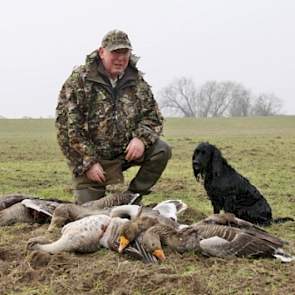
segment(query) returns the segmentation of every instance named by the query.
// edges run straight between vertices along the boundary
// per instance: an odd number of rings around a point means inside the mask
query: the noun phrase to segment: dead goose
[[[110,211],[110,209],[94,209],[82,207],[81,205],[71,204],[60,204],[55,210],[52,217],[48,230],[50,232],[57,228],[61,228],[62,227],[66,224],[83,218],[88,216],[95,215],[105,214],[108,215]]]
[[[11,194],[5,195],[0,197],[0,210],[6,209],[7,208],[15,204],[20,202],[25,199],[35,198],[35,197],[27,195],[15,193],[16,194]]]
[[[57,253],[64,251],[73,252],[79,252],[84,253],[93,252],[97,250],[101,247],[100,241],[111,220],[110,216],[104,215],[94,215],[69,223],[63,227],[62,232],[62,236],[57,241],[53,242],[49,242],[39,237],[30,239],[28,242],[27,247],[30,250],[38,250],[50,253],[52,254]]]
[[[295,258],[284,252],[282,248],[286,242],[249,222],[237,218],[232,214],[221,214],[219,219],[216,215],[206,219],[202,222],[191,226],[196,232],[200,239],[200,248],[202,252],[210,256],[227,257],[233,256],[242,257],[274,257],[284,262],[289,262],[295,259]],[[230,225],[224,225],[227,221]]]
[[[161,249],[161,242],[167,245],[171,248],[179,252],[194,250],[199,250],[204,254],[209,256],[226,257],[274,257],[279,259],[284,262],[288,262],[294,260],[295,258],[284,252],[282,248],[285,243],[284,241],[270,234],[249,222],[237,218],[232,214],[216,214],[198,223],[187,227],[179,231],[161,225],[157,225],[151,228],[144,234],[142,244],[147,250],[156,255],[155,250]]]
[[[151,227],[146,231],[144,232],[142,236],[141,243],[144,249],[149,253],[150,253],[156,257],[161,261],[164,261],[166,258],[164,252],[162,248],[162,245],[170,245],[170,247],[175,246],[174,238],[177,233],[177,232],[174,228],[160,224],[158,224]]]
[[[137,218],[123,225],[121,231],[119,240],[120,244],[119,249],[120,254],[127,246],[131,242],[143,232],[152,226],[158,223],[172,228],[179,228],[179,224],[177,222],[177,214],[183,211],[187,208],[186,204],[179,200],[168,200],[160,203],[152,209],[143,207]]]
[[[119,241],[118,243],[120,233],[121,231],[121,227],[129,221],[128,219],[124,218],[117,217],[113,217],[105,232],[100,240],[100,245],[101,245],[106,248],[110,249],[117,252],[119,251]],[[125,249],[124,253],[132,257],[143,261],[147,263],[156,263],[157,261],[155,257],[149,253],[142,247],[140,242],[136,239],[135,238],[134,242]]]
[[[113,217],[120,217],[124,218],[133,219],[141,214],[144,215],[149,214],[147,215],[163,216],[172,219],[171,222],[177,220],[177,215],[188,207],[182,201],[178,200],[168,200],[158,204],[155,208],[149,208],[143,207],[136,205],[123,205],[112,207],[102,209],[72,204],[62,204],[55,209],[50,225],[48,230],[51,231],[55,228],[61,227],[65,224],[82,218],[87,216],[101,214],[105,214],[110,215]],[[134,198],[136,198],[140,195],[136,194]],[[93,202],[100,201],[98,200]]]
[[[30,223],[46,223],[50,221],[55,208],[62,204],[61,208],[54,215],[54,221],[50,227],[51,231],[55,226],[61,226],[68,222],[76,220],[88,215],[98,214],[96,211],[92,213],[92,210],[101,208],[110,207],[117,205],[137,202],[140,198],[140,194],[122,193],[120,194],[114,194],[99,200],[86,203],[82,206],[78,206],[65,201],[54,199],[44,199],[34,196],[22,194],[11,194],[0,197],[0,225],[11,225],[17,222]],[[103,213],[100,209],[99,214]]]
[[[141,210],[141,207],[137,205],[123,205],[107,208],[102,209],[98,209],[86,208],[80,205],[70,204],[62,204],[56,208],[53,214],[50,225],[47,231],[52,231],[56,228],[61,227],[67,223],[70,222],[81,219],[88,216],[104,214],[113,217],[119,217],[124,218],[133,219],[138,215]]]
[[[141,216],[134,220],[128,222],[123,225],[120,232],[119,241],[119,250],[118,248],[119,253],[122,253],[127,246],[136,239],[139,235],[150,227],[158,223],[157,219],[155,217],[147,216]]]
[[[32,223],[34,222],[34,218],[30,211],[30,209],[25,207],[22,203],[16,203],[11,206],[1,211],[0,212],[0,226],[5,226],[14,224],[19,222],[28,223]]]
[[[121,227],[127,222],[128,222],[128,219],[124,218],[116,217],[112,218],[105,232],[100,241],[100,244],[104,247],[110,249],[114,251],[118,251],[118,239],[120,232]]]
[[[71,210],[65,212],[75,215],[75,219],[81,217],[79,220],[70,223],[62,228],[62,237],[56,242],[44,244],[44,240],[34,239],[30,240],[28,244],[28,249],[37,249],[53,253],[64,251],[75,251],[86,252],[98,250],[98,244],[116,251],[118,250],[118,244],[117,244],[119,233],[121,233],[121,229],[129,221],[125,219],[127,217],[132,220],[136,220],[137,216],[141,215],[142,219],[159,220],[166,223],[176,225],[175,221],[160,215],[159,210],[154,210],[150,208],[143,208],[137,205],[123,205],[100,210],[92,210],[83,207],[72,204],[57,207],[54,214],[64,207]],[[101,216],[106,216],[103,218],[108,218],[109,223],[105,228],[105,232],[98,238],[97,233],[92,239],[91,235],[95,232],[99,233],[99,221],[93,222],[97,219],[101,221]],[[139,246],[137,250],[140,255],[144,256],[144,251],[140,251]],[[82,218],[81,215],[83,214],[88,216]],[[165,208],[164,204],[161,208]],[[174,216],[174,220],[178,217]]]
[[[85,217],[79,220],[69,223],[62,228],[62,236],[56,241],[52,242],[47,240],[43,237],[38,237],[30,239],[27,244],[27,250],[37,250],[53,254],[65,251],[68,252],[73,252],[88,253],[96,251],[101,247],[105,247],[114,251],[118,251],[118,239],[121,226],[128,221],[128,219],[117,217],[112,218],[109,216],[101,214],[102,215],[96,215]],[[156,259],[152,255],[148,253],[136,242],[126,250],[126,253],[135,258],[150,263],[155,263]]]
[[[158,223],[146,230],[142,235],[140,241],[144,249],[156,257],[161,261],[165,260],[166,258],[162,248],[162,245],[168,246],[171,249],[177,252],[182,253],[195,249],[199,246],[199,239],[192,236],[190,232],[184,230],[190,226],[185,225],[179,225],[178,227],[174,227],[164,224]]]
[[[154,210],[151,208],[147,208],[136,205],[125,205],[117,206],[112,208],[100,209],[95,209],[85,208],[81,206],[73,204],[63,204],[57,207],[55,210],[48,230],[51,231],[55,228],[59,227],[70,221],[81,220],[87,217],[99,215],[103,214],[108,216],[113,219],[117,216],[117,221],[123,219],[127,218],[131,220],[136,220],[139,214],[143,220],[146,220],[141,223],[145,224],[148,219],[151,221],[156,222],[156,220],[160,220],[162,223],[171,224],[171,226],[175,226],[175,221],[173,220],[177,218],[176,214],[172,219],[171,219],[161,215],[160,212],[165,210],[165,206],[160,203],[160,210]],[[131,229],[125,234],[129,237],[129,232],[132,232],[133,228],[131,225]],[[137,229],[133,231],[140,233],[143,229]],[[131,241],[135,240],[136,235],[129,240]],[[125,227],[125,222],[122,222],[122,227]],[[125,249],[129,242],[123,245]],[[168,202],[166,206],[171,206]],[[135,222],[134,225],[135,225],[139,222]],[[109,248],[114,248],[114,245]],[[169,216],[172,214],[169,212]],[[101,241],[103,241],[108,238],[106,238]],[[140,228],[142,226],[139,224]],[[126,228],[129,228],[127,225]]]
[[[115,206],[120,206],[126,204],[133,204],[139,201],[141,195],[136,193],[123,193],[113,194],[105,197],[98,200],[88,202],[81,205],[71,204],[63,204],[56,208],[53,215],[48,231],[52,231],[56,228],[61,227],[67,223],[77,220],[90,215],[106,214],[110,214],[110,208],[113,208]]]
[[[40,199],[32,197],[28,199],[23,196],[19,195],[17,199],[13,198],[9,200],[12,202],[9,202],[10,206],[0,211],[0,226],[12,225],[19,222],[24,223],[48,223],[56,207],[58,207],[63,201],[50,200]],[[2,202],[2,206],[5,203],[7,206],[7,202]],[[13,202],[17,200],[19,202]]]

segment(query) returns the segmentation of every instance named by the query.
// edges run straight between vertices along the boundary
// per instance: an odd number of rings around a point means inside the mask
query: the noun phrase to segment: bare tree
[[[224,81],[226,82],[219,82],[217,85],[217,89],[215,99],[211,113],[212,118],[213,117],[219,117],[223,116],[231,103],[233,99],[233,91],[235,86],[234,82],[228,81]]]
[[[243,91],[243,87],[239,84],[232,81],[224,81],[220,82],[212,81],[208,81],[200,87],[198,94],[199,116],[202,117],[220,117],[226,115],[228,115],[230,106],[231,107],[237,96],[242,97]]]
[[[212,108],[214,101],[215,94],[217,86],[217,82],[215,81],[211,81],[207,82],[201,86],[198,92],[198,96],[197,100],[199,105],[198,114],[199,117],[208,117]]]
[[[282,102],[276,95],[272,94],[261,93],[256,99],[252,107],[252,112],[251,110],[252,115],[261,116],[270,116],[278,114],[280,111],[282,106]]]
[[[252,99],[250,90],[246,89],[242,84],[236,84],[236,86],[232,93],[233,97],[233,99],[229,108],[229,115],[238,117],[241,116],[248,116],[250,115],[251,107],[251,101]]]
[[[197,91],[195,86],[192,80],[184,77],[176,80],[166,87],[161,90],[160,95],[160,105],[162,109],[168,109],[172,110],[175,114],[179,114],[185,117],[196,117],[197,113]]]

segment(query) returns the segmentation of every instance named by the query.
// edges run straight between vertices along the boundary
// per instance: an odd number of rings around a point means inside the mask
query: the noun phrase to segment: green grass
[[[255,260],[241,259],[229,260],[201,257],[189,252],[182,256],[170,252],[167,261],[160,266],[146,266],[139,262],[129,261],[105,250],[92,255],[83,255],[67,254],[61,258],[55,257],[57,263],[46,269],[31,269],[27,266],[28,256],[25,250],[25,242],[29,237],[46,232],[46,227],[17,226],[1,228],[0,257],[0,294],[123,294],[124,286],[128,286],[127,294],[295,294],[294,263],[287,265],[268,259]],[[212,209],[202,185],[194,180],[191,165],[192,152],[199,141],[208,141],[221,149],[223,154],[232,166],[259,188],[272,206],[274,216],[295,216],[295,116],[280,116],[276,117],[197,119],[166,119],[163,139],[172,146],[173,155],[161,179],[154,188],[154,192],[145,198],[144,203],[156,202],[168,198],[181,199],[194,209],[210,214]],[[57,145],[53,120],[38,119],[32,120],[10,120],[2,119],[0,123],[0,194],[19,192],[42,196],[73,200],[71,193],[70,175],[64,158]],[[295,225],[290,223],[270,226],[269,231],[291,242],[286,248],[294,254]],[[7,268],[1,272],[1,248],[9,253]],[[137,169],[132,167],[126,174],[126,186]],[[97,258],[102,264],[97,265]],[[124,273],[118,272],[121,267]],[[123,286],[118,283],[121,279]]]

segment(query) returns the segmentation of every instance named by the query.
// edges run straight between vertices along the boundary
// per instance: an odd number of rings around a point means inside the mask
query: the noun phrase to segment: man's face
[[[100,48],[99,51],[99,55],[108,74],[113,78],[115,78],[123,72],[124,72],[128,65],[131,52],[129,49],[119,49],[112,51],[108,51],[108,50],[104,48]]]

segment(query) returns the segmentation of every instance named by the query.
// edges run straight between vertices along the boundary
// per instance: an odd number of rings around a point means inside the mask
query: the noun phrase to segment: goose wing
[[[52,217],[54,211],[60,204],[60,202],[43,200],[41,199],[25,199],[20,202],[26,207],[45,214],[46,215]]]
[[[162,202],[161,202],[153,208],[153,210],[157,210],[160,214],[161,215],[171,219],[175,221],[177,221],[177,215],[187,209],[187,205],[183,202],[180,200],[167,200]]]
[[[245,257],[257,257],[259,256],[270,257],[274,254],[276,249],[272,244],[265,241],[242,232],[239,232],[231,242],[225,239],[215,236],[200,241],[200,247],[204,253],[211,256],[224,257],[232,256]]]
[[[265,230],[253,224],[252,223],[236,217],[234,214],[230,213],[226,213],[222,214],[214,214],[205,219],[198,223],[201,224],[211,224],[227,226],[240,229],[252,236],[268,241],[274,244],[274,246],[278,247],[282,247],[283,245],[287,243],[287,242],[272,235]]]
[[[2,210],[7,208],[27,198],[31,198],[31,196],[20,194],[8,194],[10,195],[1,196],[0,199],[0,210]]]
[[[40,202],[47,201],[45,202],[51,201],[54,203],[59,203],[57,204],[64,203],[70,203],[67,201],[61,200],[54,198],[50,198],[45,200],[37,196],[15,193],[17,194],[11,194],[5,195],[0,197],[0,211],[9,207],[16,203],[20,202],[26,199],[34,200],[38,201],[39,200]]]
[[[236,217],[234,214],[230,213],[223,213],[221,214],[214,214],[206,218],[199,223],[209,224],[213,224],[228,225],[239,228],[247,228],[247,229],[251,228],[255,228],[260,230],[261,231],[265,231],[252,223]]]
[[[228,256],[270,256],[274,253],[275,249],[282,247],[283,241],[276,237],[264,231],[262,232],[253,228],[247,229],[243,229],[217,224],[200,224],[193,227],[200,239],[200,248],[204,251],[212,255],[221,257]]]
[[[98,200],[86,202],[87,203],[82,204],[83,207],[98,209],[108,208],[116,206],[131,204],[135,204],[140,198],[140,194],[136,193],[125,192],[109,195]]]
[[[141,260],[146,263],[154,263],[152,264],[158,263],[158,262],[157,258],[145,250],[145,249],[141,243],[137,238],[136,240],[124,250],[124,253],[136,259],[137,259]]]

